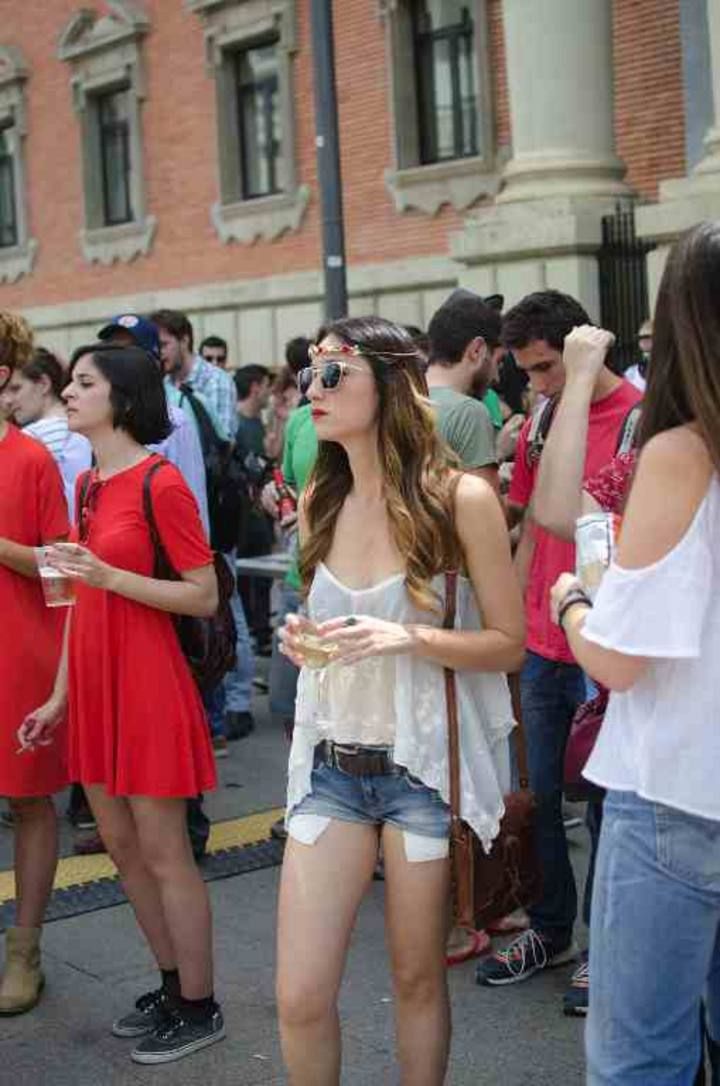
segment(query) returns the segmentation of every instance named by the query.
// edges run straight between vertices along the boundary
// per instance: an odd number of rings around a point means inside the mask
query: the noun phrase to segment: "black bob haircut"
[[[124,430],[141,445],[154,444],[164,440],[172,431],[162,376],[156,359],[141,347],[101,343],[96,343],[76,348],[70,361],[70,374],[72,378],[76,364],[81,357],[90,356],[94,365],[111,386],[110,399],[113,415],[113,426]]]

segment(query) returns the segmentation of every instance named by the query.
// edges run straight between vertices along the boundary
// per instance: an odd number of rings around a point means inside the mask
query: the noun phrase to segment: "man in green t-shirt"
[[[459,458],[464,468],[484,478],[499,494],[495,430],[487,408],[470,394],[480,377],[490,379],[496,356],[502,349],[500,345],[501,318],[498,310],[470,291],[457,288],[433,315],[428,328],[429,354],[427,378],[431,399],[436,408],[438,429],[445,441]]]

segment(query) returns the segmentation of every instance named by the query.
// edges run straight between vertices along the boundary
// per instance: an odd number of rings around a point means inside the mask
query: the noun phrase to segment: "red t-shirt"
[[[51,694],[59,661],[63,629],[67,608],[46,609],[39,579],[23,576],[0,563],[0,773],[0,795],[19,796],[47,795],[66,785],[64,728],[57,729],[52,744],[19,755],[16,732],[26,715],[43,704]],[[53,458],[41,443],[10,426],[0,444],[0,536],[31,548],[65,537],[68,532],[67,508],[61,476]]]
[[[548,659],[571,663],[575,660],[562,630],[550,619],[550,590],[561,573],[575,569],[575,547],[534,524],[533,529],[535,542],[525,599],[527,626],[527,648]],[[615,390],[602,399],[592,404],[590,409],[584,479],[592,478],[614,457],[621,427],[630,409],[641,400],[642,394],[624,379]],[[525,507],[529,504],[535,487],[538,465],[528,466],[526,453],[531,420],[527,420],[521,432],[517,446],[513,476],[508,497],[510,502]]]

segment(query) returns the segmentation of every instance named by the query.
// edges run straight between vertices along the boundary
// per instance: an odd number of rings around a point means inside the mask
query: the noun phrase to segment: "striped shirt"
[[[62,476],[70,520],[73,521],[74,509],[75,481],[78,475],[90,468],[92,460],[92,450],[89,442],[83,435],[70,432],[66,416],[62,415],[37,420],[25,426],[22,432],[44,444],[55,460]]]

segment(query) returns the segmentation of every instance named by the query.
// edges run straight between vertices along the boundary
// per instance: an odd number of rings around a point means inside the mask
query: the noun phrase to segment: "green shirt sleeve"
[[[464,467],[469,470],[496,464],[495,433],[488,411],[481,402],[468,398],[449,411],[439,427],[445,440],[461,460]]]
[[[500,399],[496,392],[492,389],[488,389],[483,398],[482,402],[488,411],[493,425],[496,430],[502,429],[504,423]]]
[[[285,431],[283,452],[282,471],[284,479],[288,484],[294,487],[297,485],[294,474],[293,465],[293,448],[298,422],[298,416],[297,411],[293,411],[290,415],[287,422]]]

